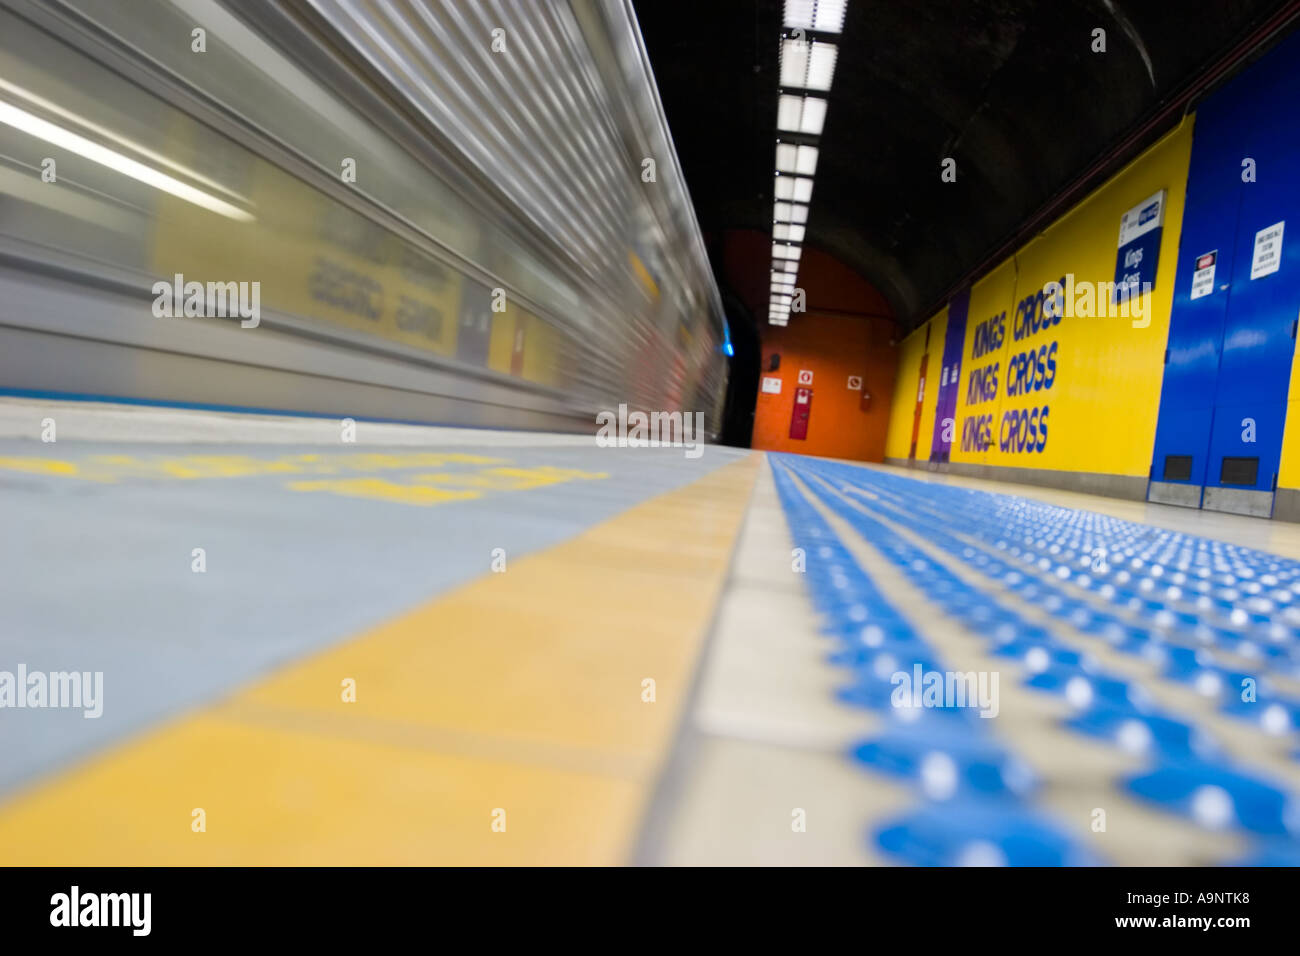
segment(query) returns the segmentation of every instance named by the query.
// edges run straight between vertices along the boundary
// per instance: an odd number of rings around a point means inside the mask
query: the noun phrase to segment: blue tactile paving
[[[878,591],[791,479],[796,473],[817,499],[879,550],[932,604],[986,643],[986,650],[1019,665],[1026,687],[1065,698],[1071,708],[1061,730],[1104,741],[1147,760],[1146,770],[1112,783],[1137,798],[1206,829],[1233,829],[1260,841],[1237,865],[1273,865],[1266,861],[1296,859],[1294,840],[1300,832],[1300,804],[1286,787],[1233,763],[1221,745],[1192,718],[1156,707],[1146,687],[1100,668],[1087,652],[1052,633],[1058,627],[1155,664],[1162,680],[1192,688],[1224,713],[1272,738],[1293,733],[1300,724],[1300,702],[1276,691],[1270,678],[1300,676],[1300,562],[1216,541],[1008,495],[924,482],[877,470],[781,455],[773,468],[792,533],[809,554],[807,586],[827,633],[840,644],[829,656],[851,679],[838,693],[844,702],[887,713],[885,731],[855,747],[853,757],[870,770],[915,784],[926,809],[901,821],[879,822],[871,828],[877,847],[903,861],[922,864],[1086,862],[1083,853],[1029,806],[1033,776],[967,708],[914,709],[897,707],[889,675],[919,665],[925,671],[943,671],[939,657]],[[988,585],[974,588],[872,515],[912,531]],[[1004,591],[1046,612],[1047,625],[1026,620],[997,598]],[[1230,654],[1252,663],[1245,670],[1219,657]]]
[[[875,834],[878,846],[901,861],[918,865],[949,866],[1086,866],[1098,863],[1094,856],[1076,843],[1063,837],[1055,826],[1013,802],[972,801],[956,807],[927,807],[880,829]]]
[[[893,678],[900,674],[946,672],[938,655],[873,584],[826,522],[795,485],[789,471],[778,462],[773,474],[794,541],[807,555],[806,583],[826,634],[838,644],[827,659],[845,670],[849,682],[837,692],[841,701],[884,714],[887,723],[879,733],[855,746],[850,756],[869,771],[909,784],[926,810],[880,826],[870,825],[870,838],[878,849],[903,862],[924,865],[963,863],[986,865],[1055,865],[1093,861],[1057,825],[1035,815],[1030,800],[1038,782],[1029,766],[999,743],[976,707],[922,706]],[[869,536],[906,575],[929,583],[928,593],[956,613],[971,615],[992,625],[1017,625],[1018,619],[935,563],[881,525],[874,526]]]

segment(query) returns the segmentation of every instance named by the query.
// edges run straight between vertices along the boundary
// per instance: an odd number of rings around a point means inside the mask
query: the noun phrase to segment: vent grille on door
[[[1220,485],[1254,486],[1257,482],[1259,457],[1224,457],[1222,461],[1220,477]]]
[[[1192,472],[1193,456],[1187,455],[1167,455],[1164,462],[1163,479],[1169,481],[1185,481],[1190,480]]]

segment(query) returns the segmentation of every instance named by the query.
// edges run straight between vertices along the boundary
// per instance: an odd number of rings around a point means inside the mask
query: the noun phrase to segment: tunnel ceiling
[[[815,178],[805,245],[826,250],[879,286],[908,328],[923,320],[955,283],[1017,233],[1018,227],[1117,146],[1141,131],[1125,158],[1150,142],[1177,117],[1146,132],[1143,128],[1166,104],[1287,4],[1278,0],[1095,0],[849,0]],[[781,0],[634,0],[666,113],[702,227],[707,233],[729,228],[771,229],[779,44],[783,25]],[[945,156],[957,160],[957,182],[942,183],[939,166]],[[1106,53],[1092,53],[1093,30],[1105,29]]]

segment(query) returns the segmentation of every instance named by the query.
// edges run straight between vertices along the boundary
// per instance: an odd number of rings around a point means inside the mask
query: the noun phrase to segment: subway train
[[[0,394],[82,398],[500,428],[595,431],[595,415],[618,406],[703,412],[707,436],[715,434],[726,383],[726,326],[721,303],[629,0],[434,0],[400,9],[382,0],[132,0],[0,0]]]

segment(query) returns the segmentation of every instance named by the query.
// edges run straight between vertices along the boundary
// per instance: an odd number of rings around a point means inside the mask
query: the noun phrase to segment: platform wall
[[[1160,392],[1194,122],[1190,117],[1040,234],[972,285],[959,362],[946,370],[959,382],[952,420],[935,416],[935,403],[924,403],[915,463],[948,467],[954,472],[1139,498],[1144,497]],[[911,444],[910,422],[896,412],[888,442],[890,460],[904,461]],[[1127,275],[1136,275],[1151,287],[1132,301],[1115,300],[1110,287]],[[919,361],[904,361],[895,395],[914,394],[919,385]],[[1121,218],[1150,216],[1155,203],[1157,224],[1131,239],[1135,226],[1121,236]],[[931,332],[928,367],[942,375],[943,342]],[[905,340],[900,352],[908,358],[924,347],[925,326]],[[951,437],[948,465],[937,451],[945,428]],[[1046,286],[1061,281],[1055,317]]]

